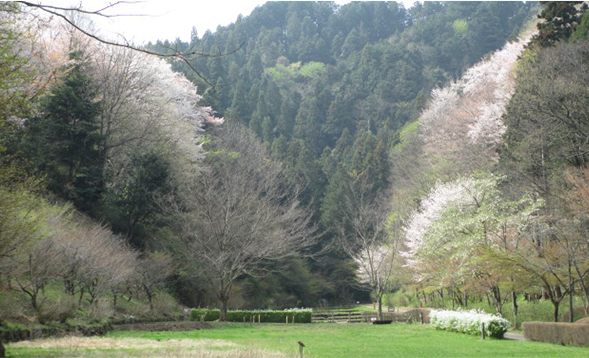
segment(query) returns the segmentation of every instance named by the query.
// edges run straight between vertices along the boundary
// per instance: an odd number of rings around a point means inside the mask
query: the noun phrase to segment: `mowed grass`
[[[397,324],[380,326],[365,324],[300,324],[290,325],[268,324],[251,325],[243,324],[219,324],[215,329],[186,332],[147,332],[113,331],[103,338],[120,342],[121,347],[104,350],[104,346],[92,351],[86,348],[67,348],[39,350],[32,347],[21,347],[17,345],[9,345],[9,352],[11,357],[39,357],[44,356],[85,357],[135,356],[148,357],[202,357],[189,352],[211,352],[206,357],[216,357],[218,353],[225,357],[299,357],[299,340],[306,345],[304,357],[329,358],[368,357],[503,357],[589,357],[589,348],[581,347],[567,347],[543,343],[488,339],[449,332],[437,331],[427,325],[415,325]],[[134,341],[153,342],[153,346],[123,346],[123,342]],[[276,354],[263,354],[265,350]]]

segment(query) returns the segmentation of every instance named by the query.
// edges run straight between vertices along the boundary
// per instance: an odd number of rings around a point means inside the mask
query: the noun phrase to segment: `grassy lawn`
[[[219,324],[216,329],[185,332],[143,332],[115,331],[98,340],[110,340],[107,344],[99,345],[92,352],[83,347],[70,348],[42,349],[14,344],[8,346],[11,357],[109,357],[130,356],[155,357],[298,357],[298,340],[306,344],[305,357],[329,358],[362,357],[549,357],[589,357],[589,348],[567,347],[543,343],[500,340],[482,340],[476,337],[447,332],[437,331],[428,326],[399,324],[378,326],[363,324],[302,324],[292,325],[264,324],[251,326],[246,324]],[[275,354],[261,354],[262,350],[275,352]],[[117,347],[118,351],[111,349],[104,350],[105,347]],[[207,355],[202,355],[202,351],[208,351]]]

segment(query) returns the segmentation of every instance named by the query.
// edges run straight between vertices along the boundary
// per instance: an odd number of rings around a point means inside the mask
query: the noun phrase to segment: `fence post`
[[[486,338],[485,323],[483,322],[481,326],[482,328],[481,327],[482,331],[482,339],[485,340]]]
[[[300,357],[303,358],[304,356],[304,350],[305,346],[303,342],[299,341],[298,343],[299,345],[299,349]]]
[[[424,324],[424,317],[423,312],[420,311],[419,314],[420,324]]]

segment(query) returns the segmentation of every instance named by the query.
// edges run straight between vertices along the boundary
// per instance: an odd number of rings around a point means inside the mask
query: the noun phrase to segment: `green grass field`
[[[365,324],[299,324],[291,325],[269,324],[254,325],[240,324],[217,324],[215,329],[186,332],[144,332],[114,331],[101,338],[92,338],[96,343],[85,346],[67,342],[58,348],[52,348],[49,339],[43,348],[19,343],[8,345],[9,357],[215,357],[299,357],[298,340],[306,345],[304,356],[321,358],[372,357],[508,357],[589,357],[589,348],[579,347],[566,347],[544,343],[501,340],[483,340],[477,337],[435,330],[427,325],[413,325],[399,324],[378,326]]]

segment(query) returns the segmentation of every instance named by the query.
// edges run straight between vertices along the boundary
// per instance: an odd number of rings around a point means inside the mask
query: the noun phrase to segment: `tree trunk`
[[[554,322],[558,322],[559,307],[560,301],[556,301],[552,300],[552,302],[554,306]]]
[[[568,290],[569,298],[569,309],[570,313],[569,318],[569,322],[572,323],[574,322],[574,314],[573,293],[573,285],[572,270],[572,266],[570,260],[569,261],[568,271],[569,277],[569,286]]]
[[[6,357],[5,352],[5,348],[1,340],[0,341],[0,357]]]
[[[225,321],[227,320],[228,302],[228,297],[223,297],[221,300],[221,314],[220,321]]]
[[[512,299],[514,314],[514,318],[515,328],[519,328],[518,315],[518,314],[517,293],[514,291],[512,291]]]
[[[589,290],[587,286],[584,281],[584,278],[580,271],[576,262],[575,260],[574,262],[574,266],[578,276],[579,276],[579,280],[582,288],[585,299],[585,305],[584,303],[585,313],[586,315],[589,307]]]
[[[116,311],[117,305],[117,299],[118,295],[117,292],[113,291],[112,290],[113,298],[113,310]]]
[[[382,294],[378,295],[378,318],[379,320],[383,320],[384,319],[382,309]]]
[[[153,312],[153,299],[155,295],[152,291],[147,285],[143,284],[143,288],[146,295],[147,296],[150,308],[150,312]]]
[[[459,288],[454,288],[453,290],[455,291],[454,298],[455,296],[456,303],[458,306],[459,307],[463,307],[464,305],[463,298],[463,294]]]
[[[502,305],[503,305],[502,301],[500,288],[497,286],[493,286],[492,290],[493,296],[493,300],[495,308],[499,314],[502,314]]]
[[[555,288],[555,292],[557,300],[558,299],[562,299],[564,295],[563,296],[562,290],[560,285],[556,285]]]
[[[80,307],[82,303],[83,298],[85,293],[85,289],[83,288],[81,288],[80,291],[80,293],[78,301],[78,307]]]
[[[452,306],[452,310],[455,310],[455,293],[453,287],[451,292]]]

